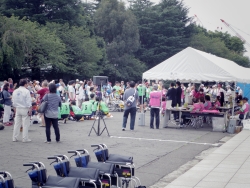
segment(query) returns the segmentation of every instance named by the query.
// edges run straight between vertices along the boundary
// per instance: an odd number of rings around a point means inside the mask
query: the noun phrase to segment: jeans
[[[23,128],[23,133],[22,131],[23,137],[23,141],[25,141],[29,139],[28,134],[28,130],[30,126],[30,116],[28,114],[29,108],[21,108],[17,107],[16,110],[15,121],[13,133],[13,141],[17,139],[20,133],[20,129],[21,125]]]
[[[150,113],[150,128],[154,128],[154,116],[156,120],[156,128],[158,129],[159,128],[160,118],[159,120],[159,115],[160,109],[158,108],[151,108]]]
[[[126,128],[127,121],[129,113],[130,113],[130,129],[133,130],[134,130],[134,126],[136,115],[136,107],[132,107],[132,108],[127,109],[124,111],[123,120],[123,128]]]
[[[50,142],[51,142],[50,132],[51,124],[52,123],[54,130],[56,138],[56,141],[60,141],[60,131],[58,125],[58,120],[57,118],[53,119],[55,118],[48,118],[44,115],[46,127],[46,133],[47,141]]]

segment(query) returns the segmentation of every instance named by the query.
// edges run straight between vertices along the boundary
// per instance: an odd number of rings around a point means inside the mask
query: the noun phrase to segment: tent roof
[[[236,81],[246,83],[250,83],[250,77],[248,76],[250,73],[250,69],[245,68],[238,65],[232,61],[215,56],[195,49],[190,47],[188,47],[180,52],[147,71],[143,73],[143,78],[151,80],[160,80],[158,79],[167,80],[179,80],[195,82],[200,81],[217,81],[215,82]]]

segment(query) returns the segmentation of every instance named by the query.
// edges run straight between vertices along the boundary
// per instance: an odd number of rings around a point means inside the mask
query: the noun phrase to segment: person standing
[[[16,113],[15,117],[15,121],[13,133],[13,142],[17,142],[18,141],[18,137],[20,133],[20,128],[22,125],[23,129],[23,142],[31,142],[28,135],[28,131],[30,124],[30,117],[32,114],[32,99],[30,93],[30,91],[26,88],[28,87],[28,83],[26,79],[21,79],[19,83],[19,87],[20,86],[18,89],[14,90],[12,99],[13,101],[13,106],[15,109],[15,113]]]
[[[129,85],[130,88],[126,90],[123,96],[123,99],[125,104],[125,108],[123,117],[123,121],[122,130],[125,131],[128,117],[129,113],[130,115],[130,130],[134,130],[134,126],[136,115],[136,105],[138,98],[138,93],[135,88],[135,82],[133,81],[131,81]],[[127,101],[129,97],[132,97],[133,95],[134,99],[134,100],[132,104],[128,106]]]
[[[170,88],[168,91],[166,97],[167,95],[167,100],[172,100],[172,105],[170,106],[175,107],[176,105],[176,89],[174,88],[175,84],[173,83],[171,83]]]
[[[42,89],[38,90],[37,93],[38,95],[39,93],[39,101],[41,101],[46,94],[49,93],[48,84],[47,80],[46,80],[42,82]],[[45,125],[44,114],[40,114],[40,116],[42,124],[40,127],[45,127]]]
[[[69,93],[69,97],[70,101],[75,101],[76,97],[75,88],[74,89],[76,82],[73,80],[69,82],[68,93]]]
[[[181,107],[182,103],[181,99],[182,93],[181,83],[178,81],[176,83],[176,105],[177,103],[178,107]],[[175,117],[173,118],[177,121],[179,121],[179,114],[177,111],[174,115]]]
[[[144,82],[143,84],[140,80],[138,87],[137,88],[139,99],[140,109],[141,113],[142,113],[144,109],[144,113],[146,112],[145,107],[146,107],[144,103],[146,102],[144,101],[146,96],[146,88],[144,84]]]
[[[149,104],[151,108],[150,111],[150,129],[154,129],[154,116],[156,120],[156,129],[159,129],[160,120],[159,115],[161,106],[162,92],[160,91],[156,91],[158,90],[158,86],[156,83],[153,87],[153,91],[150,94],[150,99]]]
[[[227,85],[226,87],[226,91],[225,102],[228,103],[229,103],[229,100],[232,95],[232,91],[231,90],[230,85]]]
[[[44,115],[46,127],[46,136],[47,140],[44,142],[50,144],[51,142],[51,135],[50,133],[51,123],[53,126],[56,137],[56,142],[60,142],[60,133],[58,125],[58,116],[59,110],[58,112],[58,107],[61,107],[61,98],[56,94],[56,90],[57,90],[56,86],[54,83],[50,83],[49,86],[49,93],[44,96],[41,102],[46,101],[48,102],[47,108]]]
[[[9,94],[9,90],[10,84],[8,83],[6,83],[3,88],[3,92],[1,93],[3,93],[4,105],[4,109],[3,124],[6,126],[10,126],[13,124],[8,120],[10,119],[11,111],[11,104],[12,106],[11,97],[12,99],[10,92]]]

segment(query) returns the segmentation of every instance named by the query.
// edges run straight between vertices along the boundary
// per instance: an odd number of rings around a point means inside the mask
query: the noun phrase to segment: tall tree
[[[18,74],[22,75],[24,71],[31,71],[31,77],[40,79],[40,69],[43,68],[43,69],[52,68],[62,71],[67,71],[66,63],[67,59],[65,55],[65,46],[62,42],[54,33],[50,32],[47,28],[40,25],[31,21],[19,20],[15,17],[8,18],[0,15],[0,63],[2,71],[7,70],[9,75]]]
[[[136,18],[130,10],[126,10],[125,6],[123,3],[116,0],[102,0],[99,7],[96,12],[94,16],[95,26],[96,33],[103,38],[106,44],[106,48],[108,60],[104,66],[106,71],[104,72],[109,76],[116,73],[117,78],[125,79],[130,78],[134,79],[138,79],[141,77],[141,73],[145,70],[144,64],[139,61],[135,59],[133,54],[138,50],[139,44],[139,35]]]
[[[242,66],[246,67],[250,67],[250,61],[248,57],[244,56],[243,56],[241,52],[237,53],[238,49],[235,47],[239,45],[236,42],[236,46],[231,45],[231,49],[229,49],[226,44],[224,40],[222,40],[220,36],[216,37],[217,33],[213,34],[212,35],[212,32],[207,33],[201,32],[196,34],[191,38],[190,46],[202,51],[216,55],[220,57],[228,59],[233,61]],[[229,41],[235,41],[234,37],[230,37]],[[232,49],[236,49],[236,51],[232,50]],[[241,45],[241,46],[245,47],[242,45]]]
[[[147,64],[148,68],[150,68],[160,63],[188,46],[190,36],[192,35],[193,25],[189,24],[190,20],[188,16],[188,8],[185,7],[182,1],[174,0],[162,0],[158,5],[153,5],[149,1],[135,0],[131,6],[131,9],[137,17],[139,25],[141,47],[136,55],[139,59]]]
[[[26,18],[32,21],[36,21],[41,24],[44,24],[49,21],[63,24],[68,23],[71,25],[81,25],[84,23],[83,14],[83,8],[81,0],[0,0],[0,13],[8,17],[14,15],[21,18],[27,17]]]
[[[55,32],[57,36],[61,39],[66,46],[66,54],[68,58],[66,64],[70,70],[68,74],[88,77],[92,77],[93,75],[98,74],[102,72],[101,67],[97,64],[102,60],[100,59],[105,59],[104,41],[97,37],[93,36],[91,37],[89,31],[81,27],[74,26],[70,27],[68,23],[63,25],[54,23],[47,23],[47,27],[52,31],[50,32]]]

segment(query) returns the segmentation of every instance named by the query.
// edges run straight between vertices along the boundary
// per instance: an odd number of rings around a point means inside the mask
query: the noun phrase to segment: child
[[[107,116],[105,117],[109,117],[112,118],[113,116],[109,113],[109,109],[105,103],[106,102],[101,101],[99,97],[98,98],[97,96],[96,101],[100,103],[97,105],[100,105],[100,110],[102,113],[103,114]]]
[[[83,116],[83,114],[81,110],[77,105],[76,107],[76,102],[74,101],[72,101],[70,107],[70,115],[74,120],[79,121]]]
[[[91,112],[93,112],[92,109],[93,104],[90,100],[89,102],[89,98],[85,98],[85,102],[82,103],[82,113],[84,117],[84,118],[89,120],[91,117],[93,113]]]
[[[166,98],[162,98],[161,111],[162,116],[164,116],[166,109]]]
[[[213,107],[212,106],[210,99],[210,96],[209,95],[205,95],[205,101],[204,108],[205,110],[209,110]]]

